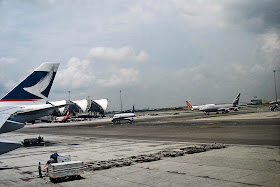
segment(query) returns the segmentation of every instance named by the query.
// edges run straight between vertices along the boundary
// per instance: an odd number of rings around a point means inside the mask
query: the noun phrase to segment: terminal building
[[[81,100],[73,101],[65,100],[53,102],[50,103],[55,104],[69,104],[69,105],[58,109],[58,110],[55,111],[53,115],[58,116],[65,116],[68,110],[69,109],[71,116],[76,117],[95,117],[104,116],[106,111],[107,111],[109,103],[109,100],[107,99],[92,100],[90,99],[83,99]]]
[[[254,98],[256,99],[252,99],[250,103],[250,104],[259,105],[257,104],[262,104],[262,102],[263,104],[262,99]]]

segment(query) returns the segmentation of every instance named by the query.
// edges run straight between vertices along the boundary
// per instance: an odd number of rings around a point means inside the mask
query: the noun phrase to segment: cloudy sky
[[[54,100],[67,99],[69,89],[73,100],[87,98],[95,99],[108,98],[111,102],[110,110],[120,110],[120,90],[122,90],[123,108],[130,109],[134,104],[136,108],[152,108],[176,106],[185,106],[185,100],[189,100],[193,104],[218,103],[231,102],[240,91],[242,102],[248,102],[255,96],[267,100],[275,99],[273,71],[275,68],[278,85],[278,99],[280,95],[280,0],[195,0],[106,0],[102,1],[92,0],[0,0],[0,93],[1,97],[10,90],[22,79],[43,62],[61,62],[49,99]]]

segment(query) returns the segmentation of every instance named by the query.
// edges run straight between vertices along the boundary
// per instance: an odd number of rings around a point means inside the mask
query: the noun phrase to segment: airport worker
[[[54,160],[55,163],[57,163],[57,157],[59,156],[58,153],[55,153],[51,155],[50,158]]]
[[[38,170],[40,179],[41,178],[42,178],[41,164],[39,161]]]
[[[45,165],[45,169],[46,168],[48,174],[48,170],[49,164],[54,163],[55,163],[55,161],[52,157],[51,159],[50,157],[50,161],[49,159]],[[53,155],[50,156],[51,157]]]
[[[42,137],[39,135],[37,139],[38,143],[43,142],[43,137]]]

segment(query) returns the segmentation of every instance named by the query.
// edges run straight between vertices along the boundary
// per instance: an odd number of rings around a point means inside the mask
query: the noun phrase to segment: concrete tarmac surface
[[[191,112],[180,113],[176,115],[174,113],[160,114],[156,116],[144,116],[136,117],[132,124],[125,122],[118,124],[111,123],[110,119],[97,120],[84,122],[75,122],[63,124],[55,124],[29,125],[16,132],[61,135],[77,136],[124,139],[154,140],[165,141],[194,142],[209,143],[218,142],[232,144],[265,145],[275,145],[280,146],[280,112],[273,112],[251,113],[246,114],[234,112],[228,114],[210,115],[208,116],[200,112]]]
[[[28,147],[23,147],[5,154],[0,155],[0,186],[120,186],[280,186],[280,151],[279,147],[280,119],[280,112],[270,112],[253,109],[247,111],[207,116],[202,113],[187,111],[181,111],[174,115],[173,111],[165,113],[160,112],[155,116],[138,116],[133,124],[112,124],[109,119],[103,119],[86,122],[59,124],[41,124],[29,125],[17,131],[1,134],[0,139],[15,141],[19,142],[26,138],[34,138],[41,134],[48,143],[44,146]],[[96,171],[86,170],[80,179],[74,180],[70,179],[54,183],[50,182],[48,177],[38,178],[38,162],[45,164],[51,154],[55,152],[65,155],[71,155],[72,160],[81,160],[87,163],[98,161],[132,157],[130,156],[156,153],[160,151],[171,150],[177,151],[181,148],[216,142],[228,144],[226,148],[209,150],[204,152],[175,157],[164,157],[158,161],[139,163],[134,163],[130,166],[117,167]]]

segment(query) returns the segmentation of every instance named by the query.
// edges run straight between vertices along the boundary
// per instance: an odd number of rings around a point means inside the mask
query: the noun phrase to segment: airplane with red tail
[[[69,118],[70,120],[70,115],[69,108],[66,115],[66,116],[57,117],[54,121],[55,122],[63,123],[68,121]]]

